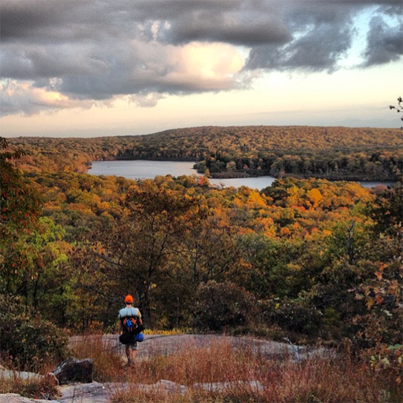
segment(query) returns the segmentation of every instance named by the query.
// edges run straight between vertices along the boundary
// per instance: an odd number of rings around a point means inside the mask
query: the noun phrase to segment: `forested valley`
[[[147,159],[152,160],[195,161],[198,173],[218,178],[270,175],[276,177],[290,176],[302,178],[312,177],[333,180],[374,180],[395,181],[403,168],[403,157],[401,152],[403,145],[402,131],[397,129],[291,126],[267,126],[217,127],[213,126],[171,130],[143,136],[124,136],[82,139],[68,138],[64,139],[50,138],[9,138],[10,146],[25,149],[29,154],[20,160],[21,168],[25,171],[71,171],[86,172],[93,160],[104,160]]]
[[[23,138],[2,140],[1,165],[0,268],[0,350],[22,365],[29,365],[64,352],[59,333],[116,332],[116,317],[125,293],[132,293],[143,314],[147,329],[178,329],[200,332],[223,332],[236,335],[249,334],[274,340],[290,339],[295,343],[317,343],[327,346],[347,345],[352,353],[372,363],[372,367],[401,383],[402,378],[403,278],[402,254],[403,168],[402,131],[385,129],[263,127],[199,128],[175,130],[149,136],[82,139]],[[93,159],[132,159],[197,160],[201,175],[174,178],[170,175],[152,180],[134,181],[119,177],[96,177],[84,173]],[[230,170],[235,175],[273,174],[278,178],[273,185],[261,191],[245,188],[215,188],[209,184],[209,174],[228,174]],[[357,178],[393,180],[397,183],[391,189],[381,185],[371,190],[347,180]]]

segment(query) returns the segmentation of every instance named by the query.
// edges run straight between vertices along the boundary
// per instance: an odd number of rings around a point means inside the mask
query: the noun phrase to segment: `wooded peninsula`
[[[29,171],[47,170],[56,171],[86,172],[93,160],[130,160],[141,159],[175,161],[195,161],[198,173],[216,178],[224,178],[269,175],[276,177],[289,176],[304,178],[312,177],[333,180],[362,180],[395,181],[403,168],[403,135],[400,129],[288,126],[246,126],[244,127],[201,127],[171,130],[149,135],[108,137],[84,139],[74,138],[59,139],[53,138],[18,138],[9,139],[10,145],[24,149],[27,154],[20,162],[22,169]]]

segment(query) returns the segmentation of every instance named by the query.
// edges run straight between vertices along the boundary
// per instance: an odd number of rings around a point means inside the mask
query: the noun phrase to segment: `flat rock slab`
[[[225,341],[230,342],[236,348],[251,348],[268,357],[288,355],[297,360],[315,355],[320,356],[325,356],[330,353],[328,350],[295,346],[290,343],[283,343],[258,339],[251,337],[240,337],[216,335],[183,334],[185,335],[146,335],[143,342],[139,343],[137,359],[140,360],[149,358],[156,354],[169,355],[173,354],[180,349],[193,346],[204,347],[216,342],[221,342]],[[112,347],[125,356],[125,346],[120,343],[118,339],[118,335],[108,334],[103,336],[102,339],[104,344]],[[78,336],[70,338],[70,347],[83,341],[83,337]],[[87,336],[96,338],[100,336]]]
[[[65,386],[60,388],[62,396],[57,402],[62,403],[109,403],[111,395],[116,391],[125,389],[129,387],[136,388],[144,392],[160,391],[164,391],[168,393],[179,393],[184,395],[188,389],[186,386],[167,380],[161,380],[154,384],[138,384],[116,383],[107,383],[103,384],[95,382],[91,384],[81,384]],[[195,384],[193,387],[212,392],[217,392],[239,387],[246,388],[259,392],[263,390],[262,384],[258,381],[240,381],[232,382]]]
[[[110,396],[116,388],[121,387],[119,388],[126,387],[124,384],[104,384],[96,382],[93,382],[89,384],[80,384],[64,386],[60,387],[60,390],[63,396],[57,401],[60,403],[110,403]]]
[[[26,398],[21,396],[17,394],[9,393],[5,394],[0,394],[0,403],[59,403],[59,401],[55,400],[41,400],[30,398]]]
[[[58,400],[41,400],[30,398],[26,398],[19,395],[10,393],[6,394],[0,394],[0,403],[79,403],[109,403],[111,395],[116,388],[122,388],[127,387],[127,385],[121,384],[103,384],[95,382],[89,384],[68,385],[60,387],[60,391],[62,395]]]

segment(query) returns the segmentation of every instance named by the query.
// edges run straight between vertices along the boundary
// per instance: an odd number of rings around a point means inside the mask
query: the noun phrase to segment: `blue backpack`
[[[137,308],[130,308],[129,312],[129,316],[127,316],[122,319],[122,323],[124,331],[125,332],[133,332],[138,326],[137,322],[138,320],[138,316],[136,316],[136,313],[139,313]]]
[[[137,326],[137,321],[135,318],[131,317],[126,317],[128,318],[124,318],[122,324],[123,322],[123,325],[128,332],[133,332],[134,330]]]

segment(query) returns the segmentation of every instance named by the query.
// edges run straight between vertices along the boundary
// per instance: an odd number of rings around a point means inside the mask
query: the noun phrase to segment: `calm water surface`
[[[130,179],[152,179],[158,176],[164,176],[169,174],[175,177],[185,175],[189,176],[198,173],[193,168],[194,162],[188,162],[155,161],[141,160],[126,160],[124,161],[96,161],[92,163],[92,168],[88,170],[88,173],[92,175],[110,175],[121,176]]]
[[[164,176],[169,174],[175,177],[186,175],[201,175],[193,168],[194,162],[159,161],[137,160],[123,161],[93,161],[92,168],[87,171],[92,175],[107,175],[121,176],[130,179],[152,179],[158,176]],[[248,178],[220,179],[209,179],[210,183],[218,186],[231,187],[237,187],[246,186],[251,188],[255,188],[260,190],[272,184],[275,178],[268,176],[262,176],[264,177]]]
[[[121,176],[130,179],[152,179],[158,176],[164,176],[169,174],[174,177],[178,177],[184,175],[201,175],[193,168],[194,162],[160,161],[137,160],[123,161],[93,161],[92,168],[87,171],[90,175]],[[271,185],[275,179],[274,177],[266,176],[260,177],[225,179],[210,179],[210,183],[215,185],[227,187],[238,187],[245,186],[260,190]],[[379,184],[383,184],[387,186],[393,184],[393,182],[379,182],[368,181],[364,182],[360,182],[363,187],[373,187]]]

